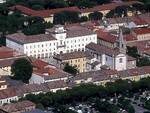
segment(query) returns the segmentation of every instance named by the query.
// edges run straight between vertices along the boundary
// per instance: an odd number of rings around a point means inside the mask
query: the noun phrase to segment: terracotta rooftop
[[[13,49],[3,46],[1,47],[0,48],[0,59],[12,57],[14,56],[14,52]]]
[[[150,41],[149,41],[145,40],[147,41],[142,41],[136,42],[136,46],[138,50],[139,51],[148,55],[150,55]]]
[[[136,28],[138,29],[134,29],[134,31],[137,35],[148,34],[150,33],[150,28]]]
[[[2,110],[9,113],[21,111],[25,110],[25,108],[32,107],[34,106],[35,108],[35,104],[30,101],[26,100],[22,101],[16,103],[12,103],[5,105],[1,107],[0,108]]]
[[[47,89],[52,89],[50,90],[54,89],[59,88],[64,88],[69,86],[62,80],[58,80],[60,81],[48,82],[44,84],[49,88]]]
[[[16,34],[7,35],[6,38],[10,40],[14,41],[20,44],[32,43],[37,42],[42,42],[44,41],[57,40],[49,34],[45,34],[33,35],[28,36],[22,33],[14,33]]]
[[[54,56],[55,59],[59,60],[63,61],[61,60],[66,60],[75,59],[82,58],[86,57],[86,56],[85,52],[78,51],[76,52],[69,53],[59,54]]]
[[[124,35],[124,39],[128,42],[129,41],[136,41],[137,40],[137,36],[136,38],[133,34],[126,34],[128,35]]]
[[[127,56],[127,60],[130,61],[135,61],[136,59],[136,58],[129,56]]]
[[[28,60],[27,56],[23,55],[19,55],[17,56],[8,58],[0,59],[0,67],[7,67],[11,66],[11,63],[12,65],[14,61],[20,58],[27,58]]]
[[[25,14],[33,16],[36,16],[44,18],[49,17],[54,14],[62,11],[79,11],[79,8],[77,7],[71,7],[61,8],[46,10],[41,10],[39,11],[33,10],[27,7],[20,5],[16,5],[11,7],[8,9],[13,10],[18,10]]]
[[[1,90],[0,93],[0,99],[3,99],[11,97],[15,97],[17,94],[15,89],[13,88],[6,88],[8,89]]]
[[[135,17],[132,18],[133,22],[137,25],[144,25],[148,24],[144,19],[140,18],[135,16]]]
[[[114,9],[119,6],[124,6],[125,5],[129,6],[136,3],[140,3],[142,2],[134,1],[130,1],[128,2],[116,3],[112,3],[100,5],[90,8],[82,9],[81,12],[84,13],[90,12],[99,11],[110,10]]]
[[[111,76],[117,77],[116,79],[124,78],[129,77],[135,76],[142,75],[150,73],[150,66],[142,66],[144,67],[139,67],[132,69],[125,70],[121,71],[109,70],[102,70],[87,72],[81,73],[77,75],[72,79],[75,81],[80,80],[82,81],[90,79],[92,80],[90,81],[91,83],[96,82],[97,82],[105,80],[110,80],[111,78]]]
[[[118,72],[114,70],[103,70],[95,71],[80,73],[80,74],[75,76],[73,79],[74,80],[88,80],[86,79],[91,78],[93,82],[96,82],[106,80],[110,80],[111,75],[114,76],[119,76],[119,80],[121,78],[131,77],[132,76],[137,76],[141,75],[148,74],[150,73],[150,66],[142,66],[144,67],[139,67],[132,69],[130,69],[122,71],[118,71]],[[40,85],[36,84],[32,84],[21,86],[14,87],[12,88],[8,88],[4,90],[1,90],[0,93],[0,99],[11,98],[9,97],[19,96],[23,96],[25,94],[39,92],[48,92],[53,89],[57,89],[67,87],[69,87],[69,85],[65,83],[66,82],[59,80],[61,81],[57,81],[48,83],[44,83]]]
[[[119,49],[116,48],[114,49],[104,46],[93,43],[91,43],[87,45],[86,48],[89,49],[93,50],[95,53],[102,55],[102,54],[106,54],[110,56],[114,56],[113,55],[115,56],[119,54],[119,52],[120,54]]]
[[[140,3],[142,2],[135,1],[131,1],[129,2],[116,3],[112,3],[101,5],[100,5],[90,8],[84,9],[80,9],[77,7],[76,6],[72,7],[59,8],[55,9],[45,10],[38,11],[34,10],[31,9],[21,5],[16,5],[9,8],[11,10],[18,10],[25,14],[33,16],[38,16],[44,18],[49,17],[56,13],[63,11],[76,11],[84,13],[88,12],[101,11],[107,10],[111,10],[117,7],[117,6],[130,5],[134,4],[135,3]]]
[[[38,59],[34,59],[36,60],[32,60],[32,65],[37,68],[40,69],[42,69],[49,65],[48,63]]]
[[[50,80],[54,79],[65,78],[69,76],[70,75],[62,70],[55,68],[50,67],[46,67],[46,68],[34,70],[33,73],[34,74],[42,77],[46,80]]]
[[[100,29],[96,31],[97,35],[97,37],[98,39],[106,41],[111,43],[115,43],[117,38],[116,36],[112,35],[107,31],[102,30],[104,29]]]
[[[82,36],[90,35],[95,34],[92,30],[89,29],[78,24],[70,24],[72,25],[61,26],[65,28],[63,29],[67,31],[65,31],[67,36],[66,38],[72,38]],[[55,32],[55,30],[57,27],[58,26],[53,26],[55,27],[45,30],[50,33],[50,34]]]
[[[150,12],[149,13],[145,13],[138,16],[150,25]]]

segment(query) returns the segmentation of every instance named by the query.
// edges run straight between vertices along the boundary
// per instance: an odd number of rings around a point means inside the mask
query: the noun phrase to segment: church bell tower
[[[123,37],[122,27],[119,27],[119,31],[118,36],[117,46],[119,49],[120,53],[126,54],[126,42]]]

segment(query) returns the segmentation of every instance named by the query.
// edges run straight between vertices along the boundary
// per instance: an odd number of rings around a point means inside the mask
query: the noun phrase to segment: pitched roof
[[[100,29],[96,31],[97,35],[97,37],[98,39],[106,41],[111,43],[115,43],[117,39],[117,37],[113,35],[112,35],[107,31],[102,30],[104,29]]]
[[[101,45],[95,44],[96,43],[91,43],[89,44],[85,47],[92,50],[98,54],[103,55],[101,54],[106,54],[110,56],[114,56],[113,55],[115,56],[119,54],[120,53],[118,48],[114,48],[114,49]]]
[[[61,60],[66,60],[75,59],[82,58],[86,57],[86,56],[85,52],[77,51],[76,52],[66,53],[62,54],[58,54],[54,56],[55,59],[59,60],[63,61]]]
[[[138,50],[139,51],[148,55],[150,55],[150,41],[146,41],[148,40],[144,41],[140,41],[136,42],[136,46]]]
[[[136,59],[136,58],[129,56],[127,56],[127,60],[130,61],[135,61]]]
[[[36,67],[37,68],[41,69],[44,68],[49,65],[48,63],[38,59],[34,59],[36,60],[32,60],[32,65]]]
[[[87,28],[80,25],[72,25],[74,26],[70,26],[66,27],[66,29],[67,37],[70,38],[82,36],[90,35],[97,34],[95,33],[91,30]]]
[[[138,29],[134,29],[134,31],[137,35],[148,34],[150,33],[150,28],[138,28],[140,29],[136,28]]]
[[[14,41],[20,44],[32,43],[37,42],[41,42],[45,41],[56,40],[54,37],[49,34],[44,34],[32,35],[28,36],[22,33],[15,33],[13,34],[7,35],[6,38],[10,40]]]
[[[124,39],[128,42],[129,41],[136,41],[137,40],[137,36],[136,38],[133,34],[126,34],[128,35],[124,35]]]
[[[12,65],[14,61],[20,58],[24,58],[28,59],[27,56],[23,55],[19,55],[17,56],[10,57],[8,58],[0,59],[0,67],[8,67]]]
[[[136,3],[140,3],[142,2],[134,1],[130,1],[128,2],[114,3],[110,3],[101,5],[95,6],[91,8],[82,9],[81,12],[84,13],[97,11],[101,11],[110,10],[114,9],[119,6],[124,6],[125,5],[129,6]]]
[[[62,11],[79,11],[79,8],[77,7],[69,7],[61,8],[46,10],[41,10],[39,11],[33,10],[27,7],[20,5],[16,5],[11,7],[8,9],[13,10],[18,10],[25,14],[33,16],[36,16],[44,18],[49,17],[54,14]]]
[[[6,88],[8,89],[1,90],[0,93],[0,99],[5,99],[11,97],[15,97],[17,94],[15,88]]]
[[[62,27],[66,28],[63,30],[65,30],[67,37],[65,38],[72,38],[82,36],[90,35],[95,34],[92,30],[89,29],[78,24],[70,24],[72,25],[60,26],[61,25],[57,26],[59,25],[52,27],[54,28],[47,29],[46,31],[51,34],[55,33],[56,28]]]
[[[148,24],[145,20],[138,17],[136,17],[132,18],[132,19],[136,25],[144,25]]]
[[[33,73],[34,74],[42,77],[46,80],[50,80],[64,78],[68,77],[70,74],[67,73],[62,70],[51,67],[46,67],[46,68],[34,70]]]
[[[12,103],[5,105],[1,107],[0,108],[2,110],[9,113],[14,112],[18,112],[19,111],[26,110],[24,109],[32,106],[35,106],[35,104],[30,101],[26,100],[22,101],[16,103]]]
[[[3,46],[1,47],[0,48],[0,59],[6,58],[13,57],[14,53],[13,49]]]

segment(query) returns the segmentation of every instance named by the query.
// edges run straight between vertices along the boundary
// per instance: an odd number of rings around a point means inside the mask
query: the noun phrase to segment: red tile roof
[[[16,90],[13,88],[6,88],[8,89],[1,90],[0,93],[0,99],[5,99],[10,97],[14,97],[18,94],[16,94]]]
[[[101,29],[100,29],[96,31],[97,35],[97,37],[98,39],[106,41],[111,43],[115,43],[117,38],[116,36],[112,35],[108,32]]]
[[[60,8],[48,10],[43,10],[39,11],[33,10],[24,6],[20,5],[16,5],[11,7],[8,9],[13,10],[18,10],[25,14],[33,16],[38,16],[44,18],[49,17],[53,14],[63,11],[67,11],[65,10],[70,11],[79,11],[79,8],[77,7],[72,7]]]
[[[124,38],[126,41],[134,41],[138,39],[132,34],[127,34],[129,35],[125,35]]]
[[[60,60],[60,61],[74,59],[83,58],[87,57],[86,56],[85,52],[77,51],[76,52],[66,53],[62,54],[58,54],[54,56],[54,59]]]
[[[117,7],[117,6],[130,5],[134,4],[135,3],[141,3],[137,1],[130,1],[130,2],[114,3],[112,3],[101,5],[96,6],[91,8],[83,9],[80,10],[79,8],[75,6],[73,7],[57,8],[58,9],[43,10],[39,11],[33,10],[24,6],[20,5],[16,5],[9,8],[11,10],[16,10],[16,9],[20,11],[25,14],[33,16],[38,16],[43,18],[50,17],[51,15],[59,12],[68,10],[69,11],[76,11],[84,13],[87,12],[101,11],[106,10],[111,10]]]
[[[141,28],[139,29],[135,29],[134,31],[137,35],[146,34],[150,33],[150,28]]]
[[[138,41],[140,42],[136,42],[136,46],[138,50],[139,51],[143,53],[149,54],[150,56],[150,41]]]
[[[48,63],[38,59],[37,59],[33,61],[32,60],[32,65],[36,67],[37,68],[41,69],[44,68],[44,67],[50,65]]]
[[[149,24],[147,22],[140,18],[134,18],[133,20],[136,25],[144,25]]]
[[[0,59],[6,58],[13,57],[13,53],[14,53],[13,49],[6,47],[2,46],[1,48],[0,46]]]
[[[16,112],[24,111],[26,108],[33,107],[35,108],[35,104],[30,101],[26,100],[22,101],[16,103],[12,103],[5,105],[1,107],[0,108],[2,110],[9,113]]]
[[[121,4],[115,3],[111,3],[109,4],[100,5],[90,8],[82,9],[81,12],[84,13],[92,12],[97,11],[110,10],[114,9]]]
[[[87,8],[80,11],[83,13],[91,12],[98,11],[110,10],[114,9],[119,6],[124,6],[125,5],[129,6],[136,3],[140,3],[142,2],[134,1],[130,1],[128,2],[116,3],[112,3],[100,5],[90,8]]]

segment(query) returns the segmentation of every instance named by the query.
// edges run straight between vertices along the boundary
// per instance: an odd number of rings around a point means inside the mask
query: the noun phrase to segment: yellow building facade
[[[66,60],[62,61],[64,65],[65,64],[68,63],[69,65],[74,66],[79,70],[79,73],[84,72],[85,72],[86,66],[86,59],[84,56],[83,58],[79,58]]]
[[[64,68],[65,64],[67,64],[67,63],[72,66],[74,66],[78,69],[79,73],[84,72],[85,72],[86,68],[86,56],[84,52],[77,51],[79,52],[75,52],[69,53],[61,54],[54,56],[54,59],[56,63],[56,65],[62,69]]]

